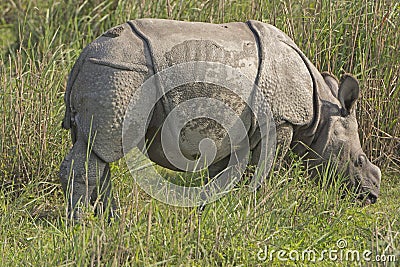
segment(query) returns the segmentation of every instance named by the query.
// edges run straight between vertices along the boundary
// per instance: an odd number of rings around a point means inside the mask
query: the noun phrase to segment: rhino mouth
[[[361,202],[364,206],[370,205],[376,203],[379,195],[379,184],[378,186],[374,183],[368,181],[372,180],[370,179],[369,178],[367,183],[366,179],[362,179],[359,175],[355,175],[355,181],[349,182],[355,187],[355,191],[356,195],[356,199]]]
[[[378,198],[378,194],[377,194],[373,192],[367,192],[359,194],[358,199],[358,200],[362,202],[362,204],[366,206],[369,205],[374,204],[376,203]]]
[[[377,195],[376,195],[373,193],[368,193],[364,201],[365,206],[366,205],[375,204],[377,201],[377,197],[378,199]]]

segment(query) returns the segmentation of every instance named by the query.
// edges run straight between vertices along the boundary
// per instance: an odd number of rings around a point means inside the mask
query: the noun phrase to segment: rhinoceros
[[[154,19],[137,19],[112,28],[87,46],[80,55],[69,76],[65,97],[66,110],[62,125],[66,129],[70,129],[73,146],[61,165],[60,174],[62,187],[67,197],[70,214],[76,216],[75,208],[79,204],[97,200],[105,206],[115,207],[111,191],[111,177],[109,164],[125,156],[122,137],[124,119],[131,100],[147,102],[140,98],[139,87],[151,77],[173,66],[191,62],[211,62],[225,65],[243,74],[259,88],[271,111],[276,131],[276,138],[283,154],[290,149],[315,165],[334,160],[348,178],[350,187],[368,203],[374,203],[378,197],[381,177],[380,169],[369,161],[360,144],[355,108],[359,95],[359,83],[351,74],[344,74],[339,80],[327,72],[320,73],[289,37],[272,25],[256,21],[215,24]],[[173,108],[190,99],[204,97],[217,99],[225,103],[238,114],[248,114],[241,117],[249,134],[251,154],[256,157],[260,153],[259,138],[254,135],[257,125],[247,111],[242,99],[224,87],[200,82],[191,82],[164,95],[153,108],[147,124],[145,136],[140,140],[136,140],[137,144],[152,140],[148,148],[148,157],[155,163],[170,169],[185,171],[171,163],[162,149],[159,133],[163,122]],[[213,176],[227,166],[226,160],[230,152],[225,147],[226,132],[212,120],[200,119],[189,124],[181,131],[186,133],[180,137],[179,146],[185,156],[192,159],[199,156],[198,141],[205,138],[214,139],[217,151],[213,162],[208,166]],[[161,92],[148,92],[156,96]],[[142,116],[139,109],[137,116]],[[154,91],[162,89],[154,87]]]

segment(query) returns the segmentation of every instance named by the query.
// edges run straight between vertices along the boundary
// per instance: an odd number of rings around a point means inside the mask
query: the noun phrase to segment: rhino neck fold
[[[290,43],[284,42],[294,50],[296,51],[303,61],[309,72],[312,80],[313,86],[313,118],[311,122],[305,125],[302,125],[295,127],[292,142],[296,147],[296,149],[300,155],[303,155],[308,149],[311,145],[318,137],[318,129],[320,128],[321,120],[321,100],[319,94],[319,87],[320,83],[316,81],[320,75],[322,79],[322,77],[315,67],[299,49],[295,46]],[[297,148],[301,145],[301,149]]]
[[[322,157],[322,155],[326,148],[326,144],[327,140],[321,142],[321,138],[326,138],[328,134],[325,128],[329,127],[329,121],[324,117],[328,114],[332,114],[333,110],[339,110],[340,103],[327,86],[325,81],[321,74],[316,68],[305,56],[298,48],[288,44],[290,46],[299,54],[306,66],[312,78],[313,86],[313,119],[310,123],[303,126],[300,126],[294,129],[294,134],[292,142],[292,148],[297,154],[302,156],[309,152],[311,154],[306,157],[310,158],[317,159],[316,164]]]

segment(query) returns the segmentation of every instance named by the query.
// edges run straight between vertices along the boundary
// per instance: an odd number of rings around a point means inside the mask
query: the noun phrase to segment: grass
[[[347,240],[347,248],[359,251],[371,250],[374,255],[396,255],[397,263],[385,263],[389,266],[397,266],[400,259],[400,224],[399,220],[400,170],[400,107],[399,94],[400,58],[398,52],[400,45],[400,4],[395,1],[371,1],[367,0],[347,1],[252,1],[248,0],[226,1],[148,1],[39,1],[16,0],[0,3],[0,101],[1,105],[0,122],[0,266],[65,266],[69,265],[86,266],[129,266],[172,265],[195,266],[316,265],[320,266],[359,265],[355,261],[327,260],[316,263],[305,261],[279,261],[276,255],[263,261],[257,258],[258,251],[286,250],[285,251],[312,249],[319,253],[327,249],[336,249],[338,239]],[[201,216],[197,209],[171,207],[150,198],[135,184],[123,161],[115,163],[112,167],[116,195],[121,208],[121,220],[109,226],[105,220],[88,215],[82,224],[73,226],[66,219],[64,202],[58,179],[59,166],[70,145],[69,134],[60,128],[64,109],[62,100],[68,73],[83,47],[107,29],[131,19],[141,17],[154,17],[218,23],[254,19],[272,23],[292,37],[318,69],[331,71],[339,76],[344,72],[353,73],[360,81],[362,88],[362,98],[357,110],[364,151],[384,171],[381,196],[376,205],[363,207],[352,201],[351,197],[340,198],[341,190],[338,185],[328,186],[316,183],[308,178],[296,159],[289,167],[278,169],[256,194],[249,192],[244,184],[225,197],[207,206]],[[384,262],[364,262],[360,264],[386,266]]]

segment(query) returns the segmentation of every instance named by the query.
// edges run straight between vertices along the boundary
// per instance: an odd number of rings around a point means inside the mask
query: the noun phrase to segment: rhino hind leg
[[[215,163],[210,165],[208,168],[209,179],[211,179],[215,177],[221,172],[228,167],[228,163],[229,163],[230,156],[228,156]]]
[[[100,178],[99,182],[94,189],[90,199],[92,204],[96,209],[95,211],[97,215],[100,214],[107,214],[109,218],[115,217],[116,205],[115,200],[112,195],[111,171],[110,170],[109,163],[106,163],[102,176]]]
[[[60,172],[60,178],[63,190],[67,201],[68,213],[68,217],[76,220],[80,219],[82,211],[82,206],[89,207],[89,203],[94,203],[98,206],[102,205],[105,209],[109,203],[113,207],[113,203],[111,195],[111,189],[110,172],[108,164],[101,159],[93,152],[88,149],[88,145],[83,141],[78,138],[61,165]],[[110,215],[114,214],[110,211]],[[100,196],[98,200],[96,199]]]

